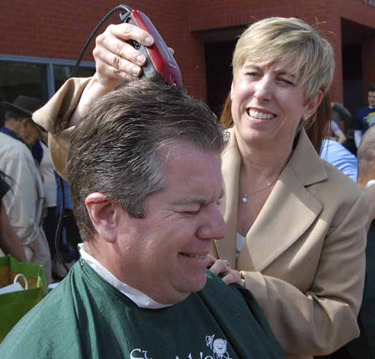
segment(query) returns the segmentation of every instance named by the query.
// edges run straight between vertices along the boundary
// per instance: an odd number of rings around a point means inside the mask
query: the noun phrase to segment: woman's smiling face
[[[320,101],[321,95],[320,91],[310,102],[305,103],[304,89],[299,84],[298,79],[293,73],[293,64],[290,60],[272,64],[258,63],[246,61],[235,75],[231,90],[232,106],[231,111],[238,139],[249,145],[258,145],[256,144],[275,146],[286,144],[292,144],[299,124],[302,118],[308,118],[314,113]]]

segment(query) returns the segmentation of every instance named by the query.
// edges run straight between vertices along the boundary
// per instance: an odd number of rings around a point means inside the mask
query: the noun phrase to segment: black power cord
[[[73,69],[70,74],[69,79],[76,75],[77,72],[82,59],[92,39],[104,23],[114,12],[119,11],[126,12],[130,13],[131,8],[125,5],[119,5],[108,12],[108,14],[103,18],[92,32],[86,42],[82,49]],[[60,213],[57,227],[55,237],[55,249],[60,261],[63,265],[66,271],[69,272],[69,269],[61,254],[59,244],[61,236],[63,225],[63,221],[65,209],[65,187],[62,179],[59,175],[60,188],[62,201],[61,202]]]
[[[60,189],[61,193],[61,199],[60,213],[57,227],[55,237],[55,249],[60,261],[63,265],[66,271],[69,272],[69,269],[61,254],[59,244],[61,236],[63,225],[63,220],[65,209],[65,190],[63,181],[61,177],[59,176]]]
[[[114,12],[119,11],[124,11],[130,13],[131,9],[131,8],[125,5],[119,5],[108,12],[108,13],[99,23],[93,31],[87,40],[83,48],[82,49],[80,54],[72,71],[70,75],[70,77],[71,77],[75,76],[82,58],[88,47],[92,39],[104,23]]]

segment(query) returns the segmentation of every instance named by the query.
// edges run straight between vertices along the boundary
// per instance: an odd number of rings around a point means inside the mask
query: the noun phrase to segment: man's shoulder
[[[270,328],[265,316],[252,293],[248,290],[238,284],[227,285],[220,278],[208,271],[207,272],[207,282],[205,287],[197,294],[200,298],[211,315],[217,323],[222,323],[226,333],[239,341],[237,345],[241,346],[251,338],[253,342],[257,342],[267,354],[265,357],[283,357],[281,348]],[[256,353],[258,348],[254,347],[253,355],[248,354],[247,358],[258,357]]]
[[[356,112],[356,117],[357,119],[361,119],[362,121],[362,117],[368,116],[367,115],[370,110],[371,109],[367,106],[365,106],[361,108]]]
[[[258,325],[264,329],[268,330],[268,325],[266,324],[266,320],[257,302],[251,291],[238,284],[227,285],[222,280],[222,279],[208,271],[207,272],[207,281],[206,285],[198,294],[202,299],[203,297],[206,306],[210,308],[213,312],[216,311],[225,315],[229,318],[233,315],[235,317],[239,316],[243,319],[244,327],[250,323],[258,322]]]
[[[10,158],[14,159],[18,157],[23,158],[32,158],[31,152],[24,143],[7,135],[0,132],[0,141],[2,145],[0,148],[0,151],[5,155],[9,154]]]

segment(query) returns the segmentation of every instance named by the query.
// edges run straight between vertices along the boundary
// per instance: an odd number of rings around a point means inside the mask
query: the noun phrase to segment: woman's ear
[[[103,194],[98,192],[94,192],[96,193],[92,193],[86,197],[85,204],[92,223],[96,231],[101,238],[107,241],[112,243],[116,241],[117,235],[116,237],[118,222],[119,224],[119,217],[121,209],[119,205],[112,202]]]
[[[307,119],[309,118],[315,113],[319,106],[323,98],[323,94],[321,90],[319,90],[315,96],[306,104],[305,109],[303,116],[303,118]]]

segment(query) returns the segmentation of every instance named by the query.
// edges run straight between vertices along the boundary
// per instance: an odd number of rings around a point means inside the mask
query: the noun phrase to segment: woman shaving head
[[[225,273],[223,280],[232,284],[240,274],[243,285],[253,292],[286,353],[294,358],[332,352],[358,333],[356,320],[345,320],[349,325],[344,328],[339,324],[343,318],[356,317],[359,307],[363,280],[366,209],[365,199],[353,184],[319,158],[317,152],[327,127],[315,121],[314,115],[324,95],[328,92],[334,70],[332,46],[310,26],[299,19],[270,18],[253,23],[238,40],[233,57],[233,82],[220,119],[229,129],[230,139],[228,147],[224,152],[222,169],[225,193],[222,210],[229,232],[224,241],[215,241],[215,255],[218,259],[212,268],[213,273]],[[345,275],[337,273],[337,268],[346,268],[348,262],[342,259],[352,251],[340,246],[355,245],[359,257],[351,252],[353,268]],[[314,147],[305,131],[308,126],[313,135]],[[348,276],[356,288],[346,286]],[[228,269],[223,260],[229,260],[233,269]],[[344,233],[352,230],[349,236]]]

